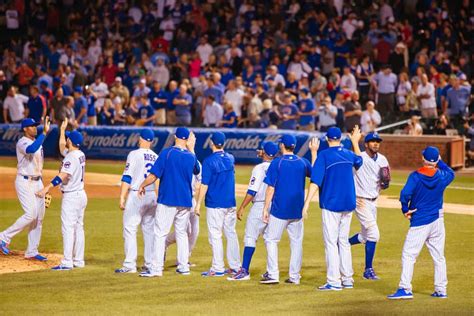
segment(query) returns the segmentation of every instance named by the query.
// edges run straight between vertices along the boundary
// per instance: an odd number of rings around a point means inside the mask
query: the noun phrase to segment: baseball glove
[[[44,198],[45,200],[45,208],[49,208],[50,205],[52,201],[52,196],[49,192],[47,193],[46,193]]]
[[[388,188],[391,180],[390,169],[389,167],[382,167],[380,170],[379,176],[380,178],[380,185],[382,190],[384,190]]]
[[[146,122],[145,123],[145,119],[136,119],[138,120],[134,120],[136,121],[134,122],[136,126],[144,126]]]

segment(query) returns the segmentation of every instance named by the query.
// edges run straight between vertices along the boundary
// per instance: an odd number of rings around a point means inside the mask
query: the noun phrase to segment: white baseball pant
[[[410,228],[407,234],[402,253],[402,272],[399,287],[412,291],[412,280],[415,262],[424,245],[426,245],[432,257],[434,264],[434,281],[435,291],[446,294],[447,286],[447,275],[446,262],[444,254],[445,238],[445,233],[444,218],[442,217],[429,224]]]
[[[123,214],[123,235],[124,241],[125,259],[122,266],[128,269],[136,270],[137,250],[137,236],[138,226],[141,226],[144,242],[144,266],[150,269],[153,255],[154,225],[155,215],[157,203],[156,202],[156,195],[154,191],[147,191],[143,197],[138,197],[138,191],[130,191],[127,200]]]
[[[299,281],[301,277],[300,273],[302,262],[302,258],[304,229],[303,220],[301,219],[294,219],[290,220],[282,219],[270,215],[269,222],[264,234],[264,238],[267,251],[267,272],[272,279],[279,280],[278,253],[278,244],[285,229],[287,230],[290,242],[290,257],[289,276],[292,281]]]
[[[8,244],[15,235],[28,228],[28,246],[25,255],[26,258],[33,257],[38,254],[38,249],[41,237],[42,225],[45,213],[44,198],[39,198],[34,194],[43,189],[43,184],[41,180],[37,181],[26,179],[22,176],[18,175],[15,181],[15,186],[18,198],[23,209],[24,213],[16,222],[4,231],[0,233],[0,239]]]
[[[178,269],[182,271],[189,271],[189,249],[187,233],[187,227],[189,220],[190,212],[190,208],[177,207],[167,206],[159,203],[156,210],[154,225],[154,251],[151,270],[152,274],[158,274],[162,273],[164,266],[164,258],[166,246],[166,239],[170,231],[173,224],[175,229],[177,244],[177,253]]]
[[[264,202],[255,202],[251,208],[246,222],[244,242],[245,247],[256,247],[256,243],[260,235],[263,235],[264,231],[267,226],[267,224],[263,222],[263,214]]]
[[[341,281],[353,283],[353,273],[351,251],[351,247],[348,240],[349,236],[352,212],[333,212],[322,208],[322,215],[323,233],[325,248],[325,253],[327,269],[327,283],[333,286],[342,287]]]
[[[68,267],[85,267],[84,256],[85,239],[84,234],[84,214],[87,203],[87,196],[84,190],[78,190],[80,191],[65,192],[62,199],[61,212],[62,233],[63,239],[63,257],[61,264]]]
[[[365,199],[361,198],[357,198],[356,203],[356,208],[355,212],[358,219],[361,225],[361,230],[358,236],[359,242],[364,243],[367,241],[378,242],[380,237],[379,229],[377,223],[377,205],[376,201],[372,201]]]
[[[216,272],[224,272],[225,270],[223,245],[222,236],[222,232],[223,230],[227,240],[227,258],[230,269],[239,270],[241,266],[239,243],[235,227],[237,218],[236,213],[236,207],[230,208],[207,208],[207,222],[209,234],[209,241],[213,252],[212,265],[211,269]]]
[[[194,212],[196,202],[194,198],[193,200],[193,206],[191,209],[189,218],[189,222],[187,227],[187,231],[189,250],[189,257],[191,256],[192,252],[195,247],[199,234],[199,216],[197,216]],[[168,235],[166,239],[166,248],[167,248],[172,244],[176,243],[176,235],[175,231],[174,231],[169,234]]]

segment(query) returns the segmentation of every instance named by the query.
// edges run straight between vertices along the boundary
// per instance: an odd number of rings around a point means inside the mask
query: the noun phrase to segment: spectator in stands
[[[415,136],[419,136],[423,134],[423,129],[421,125],[420,124],[420,116],[413,115],[410,120],[410,121],[405,129],[405,131],[408,135]]]
[[[362,103],[366,103],[368,101],[369,95],[371,78],[374,73],[374,68],[370,61],[370,55],[364,55],[361,63],[357,66],[356,71],[356,76],[358,80],[358,85],[360,97]]]
[[[33,118],[37,122],[42,122],[44,117],[46,116],[47,110],[46,103],[43,97],[39,93],[39,88],[36,86],[30,86],[30,96],[27,102],[27,107],[25,112],[25,116],[29,118]]]
[[[406,98],[406,106],[408,109],[409,116],[412,117],[413,115],[420,116],[421,114],[421,107],[419,98],[417,97],[417,93],[419,85],[420,85],[419,81],[415,78],[413,78],[411,82],[411,89],[408,93],[407,97]]]
[[[384,65],[381,71],[376,74],[372,82],[375,90],[377,94],[377,102],[379,110],[380,111],[388,116],[395,110],[394,106],[395,100],[395,94],[397,86],[397,75],[393,74],[389,65]]]
[[[191,113],[192,99],[191,95],[187,91],[187,86],[183,84],[179,88],[179,94],[174,98],[173,103],[176,108],[176,113],[177,125],[183,126],[189,126],[191,123]]]
[[[74,111],[77,124],[78,125],[82,126],[87,124],[87,114],[88,106],[86,98],[83,95],[83,88],[81,87],[76,87],[74,90]]]
[[[293,96],[288,92],[286,92],[283,98],[283,103],[278,110],[281,116],[281,120],[280,129],[296,130],[297,126],[298,109],[292,101]]]
[[[232,104],[228,102],[224,102],[224,112],[222,120],[221,120],[219,125],[226,128],[236,128],[238,124],[238,118],[233,108]]]
[[[368,101],[366,104],[366,110],[362,112],[361,119],[361,132],[365,134],[366,134],[373,131],[380,125],[382,120],[381,119],[380,113],[376,110],[375,109],[375,103],[372,101]]]
[[[342,78],[341,76],[341,81],[340,85],[343,91],[350,93],[357,91],[357,82],[355,76],[351,73],[351,69],[349,65],[346,65],[344,68]]]
[[[359,102],[359,96],[358,91],[354,91],[350,94],[348,96],[343,104],[344,108],[344,114],[345,130],[349,133],[351,133],[353,129],[356,125],[360,126],[361,122],[362,108]]]
[[[64,98],[66,101],[66,107],[64,112],[65,114],[65,119],[67,119],[68,123],[68,129],[70,130],[75,129],[78,127],[78,123],[76,119],[74,108],[75,106],[74,102],[74,98],[71,96],[65,96]]]
[[[298,124],[299,126],[299,130],[308,131],[315,131],[315,116],[317,112],[314,102],[310,97],[309,89],[303,88],[300,92],[299,110],[298,114],[299,116],[299,120]]]
[[[107,85],[103,82],[100,75],[96,75],[95,80],[90,86],[91,90],[94,94],[96,99],[95,102],[95,106],[97,110],[100,110],[103,106],[105,99],[108,95],[109,93]]]
[[[173,80],[169,82],[169,84],[167,94],[168,97],[166,115],[166,119],[167,125],[175,126],[176,124],[176,107],[173,102],[174,98],[179,94],[178,85],[176,81]]]
[[[24,95],[17,93],[16,87],[12,86],[8,89],[7,96],[3,102],[3,117],[5,123],[20,123],[25,117],[24,112],[25,114],[25,105],[28,101],[28,97]]]
[[[215,97],[211,94],[207,96],[206,102],[206,106],[204,110],[204,125],[207,127],[216,127],[221,120],[224,112],[221,105],[215,101]]]
[[[90,86],[86,86],[84,90],[85,91],[84,95],[87,102],[87,124],[90,126],[96,126],[97,124],[97,118],[95,104],[96,97]]]
[[[138,105],[138,118],[139,124],[137,125],[146,126],[152,126],[155,119],[155,112],[154,108],[150,105],[148,97],[148,95],[143,95],[139,98]]]
[[[404,72],[403,72],[399,74],[399,83],[397,89],[396,97],[398,107],[400,112],[404,113],[408,113],[409,108],[407,104],[407,97],[411,90],[411,85],[408,78],[408,74]]]
[[[331,103],[331,98],[329,97],[325,97],[322,103],[318,108],[319,126],[319,131],[323,132],[327,132],[327,130],[331,127],[337,126],[336,125],[337,108]]]
[[[149,101],[151,105],[155,111],[155,121],[156,125],[162,126],[166,124],[166,112],[167,96],[165,92],[161,87],[161,84],[157,81],[153,81],[152,89],[148,95]]]
[[[416,94],[420,102],[421,108],[421,117],[430,119],[438,117],[437,112],[436,102],[435,95],[435,89],[433,84],[428,81],[428,76],[425,74],[421,74],[421,83],[418,87]]]
[[[462,120],[465,115],[466,117],[471,91],[471,86],[467,84],[465,85],[461,85],[461,80],[457,77],[453,79],[453,83],[452,87],[448,90],[446,94],[447,108],[445,111],[448,115],[453,124],[456,129],[460,129],[463,124]]]

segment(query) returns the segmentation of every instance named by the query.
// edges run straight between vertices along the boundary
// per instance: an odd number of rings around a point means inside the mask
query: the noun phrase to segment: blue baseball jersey
[[[207,185],[208,188],[205,199],[205,206],[211,208],[228,208],[236,206],[235,191],[235,173],[234,166],[235,160],[232,155],[223,151],[219,151],[212,154],[204,160],[202,168],[202,184]]]
[[[151,117],[155,114],[155,112],[154,108],[150,105],[141,105],[138,110],[140,120],[141,119],[147,119]],[[153,126],[153,120],[151,120],[144,124],[144,126]]]
[[[270,214],[280,219],[302,219],[302,210],[304,205],[305,185],[305,178],[311,176],[311,164],[307,159],[299,157],[295,155],[284,155],[273,160],[268,169],[264,183],[275,188]]]
[[[353,166],[357,169],[361,167],[363,163],[363,158],[340,146],[329,148],[320,152],[312,169],[311,182],[315,183],[319,188],[319,200],[320,208],[335,212],[353,211],[356,207],[356,199],[354,178],[353,171]]]
[[[288,105],[282,105],[279,110],[282,115],[294,116],[298,114],[298,109],[295,104],[292,104]],[[280,128],[285,129],[296,130],[297,124],[297,120],[295,119],[291,119],[283,121],[282,122]]]
[[[199,174],[200,166],[195,155],[187,150],[175,147],[170,147],[163,150],[150,171],[150,172],[160,179],[158,197],[158,203],[175,207],[192,207],[192,184],[193,174]]]
[[[309,113],[315,110],[315,105],[313,100],[309,98],[308,99],[304,99],[300,101],[299,106],[301,114],[299,120],[299,125],[301,126],[305,126],[310,124],[314,124],[315,120],[314,115],[305,115],[305,113]]]
[[[446,188],[454,179],[455,173],[447,164],[440,160],[438,163],[438,169],[421,168],[410,174],[406,183],[400,194],[400,200],[403,213],[416,209],[411,218],[410,225],[412,227],[420,226],[429,224],[438,219],[443,206],[443,195]]]
[[[238,122],[238,118],[235,112],[233,111],[231,112],[226,114],[226,112],[223,116],[223,120],[229,121],[230,120],[233,118],[234,119],[233,123],[226,123],[222,125],[223,127],[228,128],[233,128],[237,127]]]

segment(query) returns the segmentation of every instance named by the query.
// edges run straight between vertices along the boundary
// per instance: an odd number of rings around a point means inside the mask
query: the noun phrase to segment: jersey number
[[[147,172],[148,173],[144,174],[144,178],[146,178],[150,171],[153,166],[153,163],[147,163],[145,166],[145,168]]]

